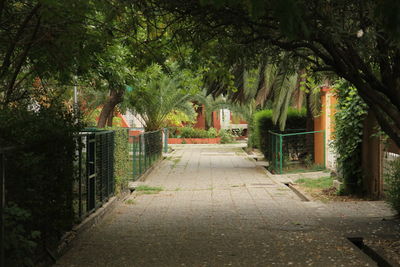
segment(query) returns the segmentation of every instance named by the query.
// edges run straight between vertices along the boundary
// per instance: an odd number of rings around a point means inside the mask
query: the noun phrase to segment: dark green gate
[[[79,147],[77,155],[76,168],[76,177],[74,188],[74,209],[77,216],[77,220],[81,220],[89,214],[104,204],[114,193],[114,131],[96,130],[82,132],[79,134],[77,140]]]
[[[284,132],[277,132],[269,131],[268,136],[268,142],[267,160],[270,162],[268,167],[270,171],[276,174],[299,172],[319,171],[325,169],[325,130],[318,131],[300,132],[296,130],[287,130]]]

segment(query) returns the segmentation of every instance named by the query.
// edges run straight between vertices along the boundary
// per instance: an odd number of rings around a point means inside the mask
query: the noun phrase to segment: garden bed
[[[215,138],[168,138],[168,144],[218,144],[221,142],[221,138],[219,137]]]

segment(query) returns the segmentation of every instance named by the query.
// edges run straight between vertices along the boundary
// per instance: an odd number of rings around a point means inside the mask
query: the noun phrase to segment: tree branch
[[[37,4],[31,11],[24,20],[20,26],[14,39],[9,46],[9,47],[4,57],[3,63],[1,67],[0,68],[0,77],[4,77],[5,73],[6,74],[7,70],[11,63],[11,57],[13,54],[17,44],[26,28],[29,22],[32,18],[37,12],[41,6],[41,4]]]
[[[34,40],[38,32],[41,21],[39,17],[38,19],[35,28],[31,36],[30,40],[26,45],[22,54],[21,53],[20,59],[9,82],[6,88],[5,99],[6,104],[10,99],[14,85],[23,65],[25,62],[29,52],[34,42]]]

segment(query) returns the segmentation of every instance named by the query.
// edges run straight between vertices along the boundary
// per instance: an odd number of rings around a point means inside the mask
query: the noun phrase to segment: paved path
[[[393,215],[390,210],[383,202],[373,202],[326,204],[318,202],[303,202],[277,178],[267,176],[266,172],[246,155],[238,145],[181,145],[149,175],[144,184],[152,186],[161,186],[165,189],[157,194],[130,195],[130,200],[121,204],[101,223],[82,235],[70,250],[58,262],[56,266],[256,266],[375,266],[373,262],[349,242],[345,237],[382,234],[393,226],[387,221],[382,221],[382,217]]]

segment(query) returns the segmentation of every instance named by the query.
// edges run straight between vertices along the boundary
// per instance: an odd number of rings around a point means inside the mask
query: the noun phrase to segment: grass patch
[[[141,185],[137,187],[136,186],[135,191],[144,194],[156,194],[164,190],[163,189],[162,187],[153,187],[145,185]]]
[[[324,166],[320,165],[313,165],[307,168],[304,166],[295,164],[292,166],[283,168],[283,173],[289,174],[294,173],[299,173],[314,172],[321,171],[325,172],[329,172]]]
[[[129,205],[133,205],[136,204],[135,200],[131,199],[129,199],[125,201],[125,204]]]
[[[172,158],[172,157],[168,159],[171,160],[173,163],[171,166],[172,169],[176,167],[176,165],[180,162],[181,158],[182,157],[176,157]]]
[[[333,179],[329,176],[327,176],[325,177],[318,178],[316,179],[302,178],[295,181],[297,183],[303,186],[304,187],[316,189],[324,189],[332,187]]]
[[[340,191],[333,187],[333,178],[329,176],[318,178],[317,179],[303,178],[296,180],[294,186],[299,190],[305,193],[313,199],[319,200],[323,202],[337,201],[340,202],[356,201],[360,201],[365,200],[356,196],[344,196],[340,195]]]

